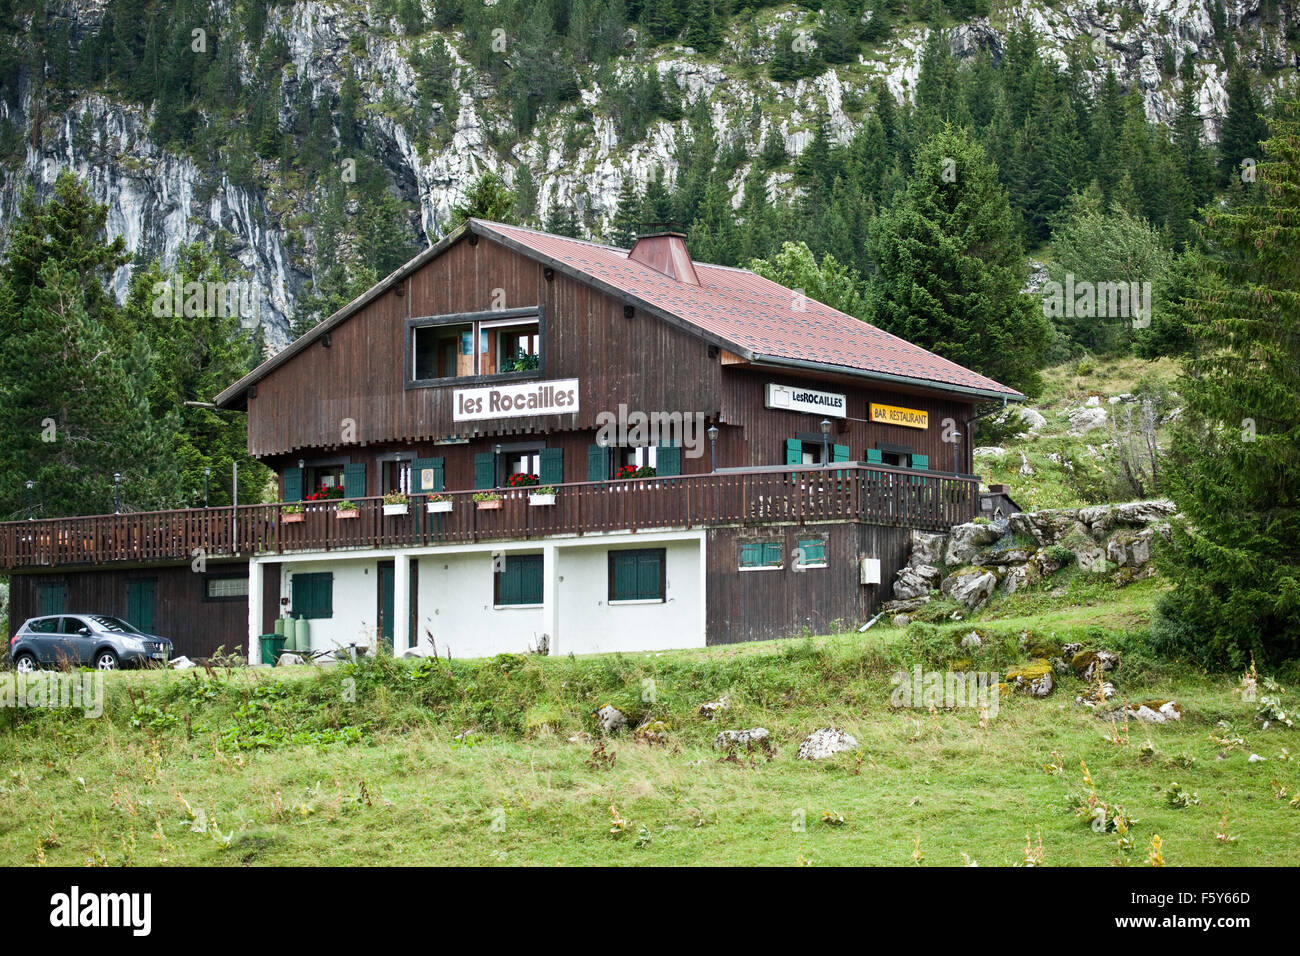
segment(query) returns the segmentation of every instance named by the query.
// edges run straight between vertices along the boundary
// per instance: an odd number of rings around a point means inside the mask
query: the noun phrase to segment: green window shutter
[[[882,452],[878,449],[868,449],[866,452],[866,462],[870,465],[883,465],[883,459]]]
[[[292,577],[292,615],[313,619],[332,618],[332,594],[333,574],[328,572],[322,573],[298,573]]]
[[[916,470],[929,470],[929,459],[927,455],[913,454],[911,457],[911,467]]]
[[[598,445],[590,445],[588,449],[588,464],[587,481],[603,481],[608,479],[610,475],[609,463],[610,459],[610,448]]]
[[[285,468],[283,473],[284,485],[284,502],[301,502],[303,495],[303,469],[297,467]]]
[[[800,539],[799,544],[803,565],[817,565],[825,563],[825,541],[821,539]]]
[[[837,462],[846,462],[850,460],[850,448],[846,445],[834,444],[833,451],[832,461]]]
[[[799,439],[793,438],[789,438],[785,440],[785,464],[802,464],[802,443]]]
[[[763,547],[760,543],[742,543],[740,546],[739,567],[756,567],[761,566]]]
[[[423,494],[443,492],[445,482],[445,458],[417,458],[413,464],[413,485],[416,493]],[[426,481],[426,477],[431,478],[431,481]],[[426,472],[433,473],[426,476]]]
[[[770,542],[762,544],[763,552],[762,565],[765,566],[775,567],[781,565],[781,544],[776,542]]]
[[[541,484],[552,486],[562,484],[564,479],[563,470],[563,448],[546,448],[540,452],[539,479]]]
[[[344,494],[349,499],[355,500],[366,497],[366,467],[365,462],[345,464],[344,473]]]
[[[612,576],[610,600],[618,601],[635,599],[636,587],[636,561],[635,554],[631,552],[615,552],[612,556]]]
[[[505,557],[503,569],[498,573],[496,603],[500,605],[518,605],[541,604],[543,600],[544,563],[542,555],[515,555]]]
[[[656,453],[656,475],[666,477],[682,475],[682,459],[681,448],[677,446],[658,446]]]
[[[475,454],[474,461],[475,489],[490,489],[496,487],[496,468],[495,455],[489,452]]]
[[[520,556],[519,567],[521,604],[541,604],[543,600],[543,555],[538,555]]]
[[[637,561],[637,579],[636,583],[638,599],[648,600],[660,597],[659,591],[661,567],[660,552],[655,551],[639,554]]]

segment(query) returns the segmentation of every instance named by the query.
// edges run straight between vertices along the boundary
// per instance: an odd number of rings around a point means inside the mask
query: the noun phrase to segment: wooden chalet
[[[17,522],[0,525],[0,566],[12,575],[11,629],[36,613],[110,612],[175,640],[178,654],[203,655],[220,645],[251,650],[279,615],[308,618],[314,648],[377,642],[405,651],[469,657],[546,647],[551,653],[660,649],[771,638],[862,623],[887,596],[912,529],[943,529],[980,513],[979,479],[972,474],[972,421],[989,408],[1023,398],[1013,390],[748,271],[693,262],[678,234],[645,235],[628,250],[472,219],[216,397],[218,407],[247,414],[249,451],[279,474],[280,503]]]

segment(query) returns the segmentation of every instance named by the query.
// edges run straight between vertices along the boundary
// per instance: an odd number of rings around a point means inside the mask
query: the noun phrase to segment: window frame
[[[821,562],[805,563],[797,565],[792,562],[792,570],[804,571],[814,569],[824,569],[828,567],[827,547],[829,543],[827,535],[796,539],[796,552],[805,552],[805,545],[811,545],[821,549]]]
[[[538,306],[409,318],[404,322],[403,379],[405,389],[440,387],[454,384],[460,387],[515,381],[525,381],[544,378],[546,371],[545,330],[545,306]],[[471,326],[471,335],[475,351],[474,359],[475,373],[471,375],[416,379],[415,374],[415,334],[417,329],[449,325],[467,325]],[[483,336],[492,333],[494,328],[506,328],[532,319],[537,321],[538,353],[538,368],[521,371],[480,373]]]
[[[666,604],[666,581],[667,547],[655,548],[610,548],[607,553],[607,568],[608,572],[607,591],[607,605],[612,606],[620,606],[644,604]],[[640,555],[654,554],[658,556],[659,570],[657,588],[658,597],[614,598],[616,576],[615,567],[616,557],[634,555]]]
[[[247,601],[250,595],[250,589],[247,575],[239,574],[223,574],[215,573],[203,575],[203,594],[202,599],[204,603],[226,603]],[[232,596],[228,595],[218,596],[213,596],[210,591],[210,585],[217,581],[226,581],[229,580],[238,580],[244,582],[245,590],[243,594]]]

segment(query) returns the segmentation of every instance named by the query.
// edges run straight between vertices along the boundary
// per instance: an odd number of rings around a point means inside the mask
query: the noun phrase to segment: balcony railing
[[[450,511],[430,513],[427,496],[412,496],[405,514],[385,514],[381,498],[357,499],[357,517],[340,517],[335,501],[301,503],[298,519],[286,504],[263,504],[0,523],[0,569],[169,561],[364,548],[382,548],[653,529],[849,521],[932,530],[967,521],[978,513],[978,480],[973,477],[851,464],[828,467],[792,466],[679,477],[558,484],[554,505],[530,505],[528,488],[501,490],[499,508],[481,509],[473,491],[448,492]]]

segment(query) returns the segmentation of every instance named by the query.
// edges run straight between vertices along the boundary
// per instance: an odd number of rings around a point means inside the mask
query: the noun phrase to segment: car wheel
[[[18,673],[29,674],[34,672],[39,669],[39,664],[35,656],[27,652],[21,652],[14,660],[14,668]]]
[[[95,662],[96,669],[107,671],[119,669],[119,659],[115,652],[111,650],[103,650],[96,655]]]

